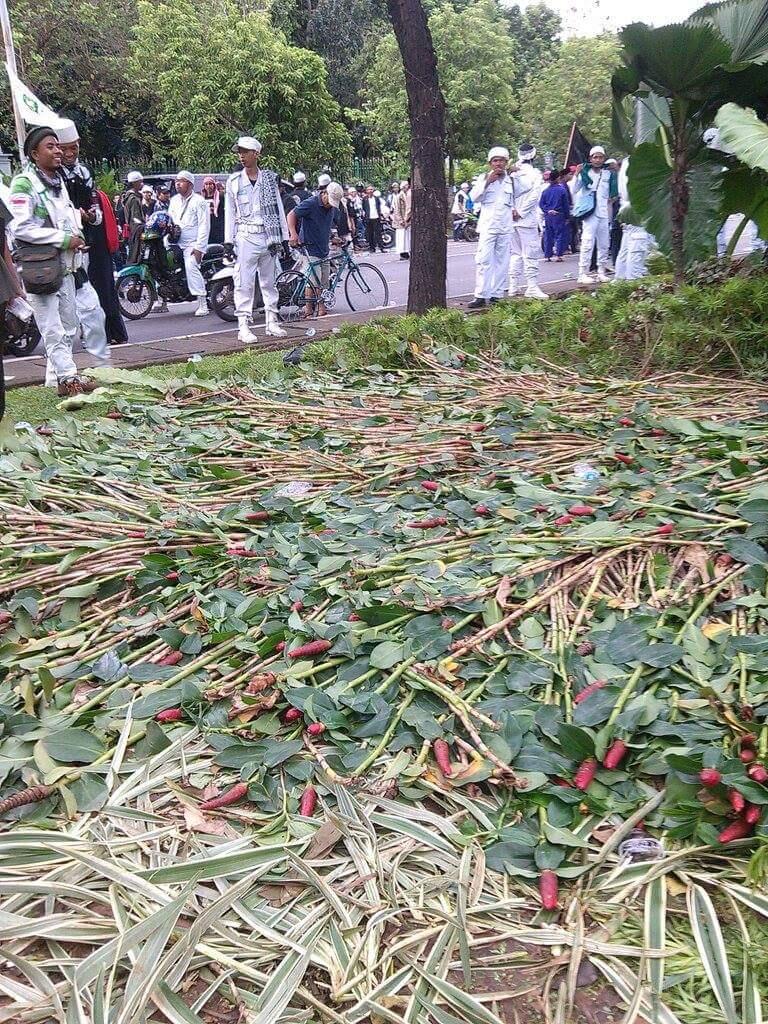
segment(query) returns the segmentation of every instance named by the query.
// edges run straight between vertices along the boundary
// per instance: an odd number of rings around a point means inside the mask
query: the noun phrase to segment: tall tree
[[[445,130],[445,103],[440,87],[436,55],[426,13],[419,0],[388,0],[388,7],[404,68],[411,139],[411,176],[413,200],[412,225],[412,260],[410,264],[408,303],[408,312],[421,313],[433,307],[446,305],[447,241],[445,228],[447,217],[447,198],[444,168]]]
[[[499,10],[509,25],[509,32],[516,45],[516,57],[514,86],[516,91],[520,90],[531,80],[540,74],[556,57],[561,46],[560,35],[562,28],[562,19],[558,13],[543,3],[537,3],[527,7],[523,11],[517,3],[509,7],[501,6]]]
[[[388,16],[384,0],[318,0],[308,21],[305,36],[305,45],[323,58],[327,69],[329,90],[343,107],[357,108],[359,102],[360,82],[363,77],[366,43],[370,38],[374,43],[387,33],[388,25]]]
[[[453,5],[446,3],[436,9],[429,19],[429,28],[434,42],[441,85],[446,103],[446,154],[452,159],[474,156],[485,150],[491,141],[507,141],[512,133],[516,101],[512,83],[515,70],[515,46],[493,0],[476,0],[463,11],[457,11]],[[408,144],[408,126],[402,115],[405,105],[405,80],[396,68],[395,40],[390,37],[377,44],[364,89],[367,118],[372,137],[384,148],[405,152]]]
[[[254,133],[264,144],[266,161],[279,170],[344,161],[350,153],[349,135],[341,123],[341,110],[328,92],[324,63],[318,55],[288,44],[262,12],[244,13],[234,0],[219,0],[214,7],[204,7],[193,0],[139,0],[132,65],[138,83],[154,86],[159,97],[158,124],[172,141],[179,160],[200,166],[225,167],[232,163],[231,147],[234,136]],[[162,59],[158,59],[158,40],[162,40]]]
[[[91,0],[10,0],[10,9],[21,77],[52,108],[75,119],[82,134],[85,154],[113,155],[125,148],[125,140],[135,135],[139,116],[151,121],[151,96],[138,94],[136,83],[131,81],[127,65],[133,24],[136,16],[134,0],[117,0],[105,5]],[[0,122],[0,136],[5,146],[16,137],[8,104]]]
[[[610,75],[617,62],[620,49],[618,42],[612,35],[590,38],[577,37],[564,42],[556,58],[525,87],[521,96],[519,118],[530,138],[542,152],[549,150],[562,159],[567,144],[571,125],[575,120],[588,138],[607,144],[611,137],[612,97]]]

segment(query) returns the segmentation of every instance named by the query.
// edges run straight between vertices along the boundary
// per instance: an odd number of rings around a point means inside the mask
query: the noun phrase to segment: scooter
[[[223,265],[210,279],[209,302],[210,308],[223,320],[227,322],[234,322],[238,319],[235,312],[234,289],[234,274],[235,258],[223,256],[222,261]],[[251,314],[253,319],[264,313],[264,305],[257,275],[254,286],[254,301]],[[279,257],[280,271],[292,270],[296,263],[296,257],[294,253],[283,251]]]
[[[116,284],[120,308],[126,319],[137,320],[146,317],[158,299],[173,303],[195,301],[188,288],[181,249],[176,245],[164,246],[162,232],[153,230],[145,230],[142,234],[141,262],[124,267],[118,274]],[[208,302],[211,306],[211,282],[224,263],[224,249],[222,245],[214,244],[207,247],[200,264],[200,269],[206,284]]]

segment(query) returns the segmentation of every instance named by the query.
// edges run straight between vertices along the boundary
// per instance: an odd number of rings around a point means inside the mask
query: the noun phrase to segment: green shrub
[[[378,364],[391,367],[407,359],[410,346],[457,349],[497,356],[520,366],[544,361],[589,375],[634,376],[672,369],[704,373],[726,370],[768,375],[766,328],[768,321],[768,275],[749,272],[708,286],[698,281],[674,292],[667,278],[648,278],[641,282],[618,282],[592,293],[581,291],[560,300],[545,302],[514,301],[502,303],[477,316],[468,317],[458,309],[434,310],[424,315],[377,319],[361,326],[347,326],[332,338],[313,347],[310,359],[320,365],[353,368]]]

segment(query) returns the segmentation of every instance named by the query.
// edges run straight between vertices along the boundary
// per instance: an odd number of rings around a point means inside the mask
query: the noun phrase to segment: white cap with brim
[[[233,153],[239,150],[247,150],[259,153],[262,151],[262,145],[260,141],[253,137],[244,136],[238,138],[232,149]]]
[[[126,180],[128,184],[134,184],[143,181],[143,176],[140,172],[136,171],[132,171],[127,173]]]
[[[338,208],[340,205],[343,198],[343,187],[338,183],[331,180],[326,189],[326,195],[331,206]]]
[[[70,144],[79,141],[79,135],[78,130],[74,122],[70,119],[64,119],[60,127],[55,130],[60,144]]]
[[[195,181],[194,175],[190,171],[183,170],[176,173],[176,180],[182,179],[194,185]]]
[[[487,160],[489,162],[496,158],[502,158],[509,161],[509,153],[508,149],[498,146],[500,147],[494,147],[489,150]]]
[[[595,155],[601,155],[605,156],[605,149],[601,146],[597,145],[590,148],[589,155],[591,157]]]

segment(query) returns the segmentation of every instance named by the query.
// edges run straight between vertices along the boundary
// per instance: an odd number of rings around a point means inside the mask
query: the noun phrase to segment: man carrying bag
[[[82,268],[78,251],[85,246],[79,214],[70,200],[61,175],[61,150],[56,133],[51,128],[37,127],[29,132],[24,143],[24,154],[30,162],[12,179],[10,201],[13,218],[11,229],[15,245],[14,254],[27,295],[43,339],[48,360],[47,380],[55,377],[59,397],[68,397],[93,391],[97,385],[93,379],[79,375],[72,353],[73,341],[78,328],[74,273]]]

